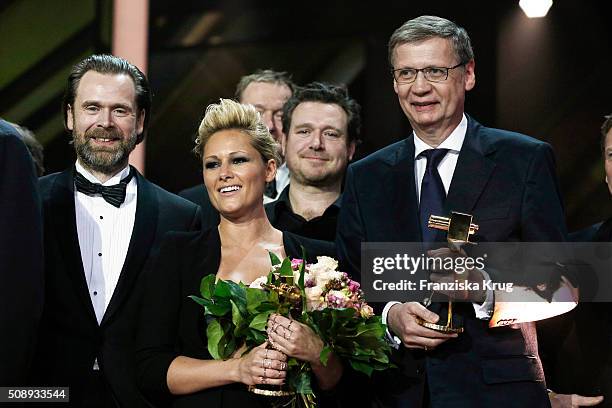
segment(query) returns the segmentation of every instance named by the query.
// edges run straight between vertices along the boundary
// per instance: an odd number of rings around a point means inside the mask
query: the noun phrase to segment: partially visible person
[[[31,375],[32,386],[70,386],[70,405],[76,407],[145,407],[147,403],[137,389],[134,376],[134,343],[136,318],[142,298],[142,287],[152,260],[157,253],[162,236],[169,231],[188,231],[198,228],[201,218],[196,205],[164,190],[148,181],[128,164],[129,154],[145,136],[151,110],[151,94],[147,78],[138,68],[122,58],[109,55],[92,55],[77,63],[69,74],[63,103],[65,127],[71,132],[77,159],[74,165],[62,172],[49,175],[39,179],[44,211],[45,277],[45,302],[37,350]]]
[[[268,323],[269,340],[274,349],[266,349],[264,344],[244,354],[238,353],[230,360],[213,360],[207,351],[206,320],[200,306],[187,296],[198,295],[202,277],[212,274],[220,279],[249,284],[270,271],[271,267],[268,250],[281,257],[301,257],[301,245],[312,260],[317,255],[333,255],[333,246],[328,243],[308,239],[275,229],[266,218],[262,199],[265,183],[274,178],[278,159],[277,146],[254,107],[222,98],[219,104],[210,105],[200,126],[195,151],[203,159],[204,179],[212,203],[221,215],[220,224],[200,233],[175,233],[167,236],[154,271],[148,283],[139,326],[137,378],[140,386],[151,402],[159,406],[188,407],[268,407],[269,401],[247,391],[247,385],[282,384],[286,375],[288,355],[311,364],[315,387],[324,390],[332,389],[339,381],[344,368],[333,354],[326,367],[321,364],[319,358],[324,343],[308,326],[281,316],[272,315]]]
[[[43,245],[41,208],[34,165],[26,147],[20,139],[17,130],[0,118],[0,334],[0,386],[14,386],[25,385],[35,349],[37,330],[42,311],[44,295],[43,268]]]
[[[569,314],[550,319],[538,323],[538,330],[542,337],[543,354],[547,357],[544,361],[548,387],[556,392],[550,395],[553,408],[558,408],[586,406],[612,408],[612,303],[602,303],[582,302]],[[569,235],[570,240],[574,242],[612,242],[612,217]],[[604,163],[605,181],[612,196],[612,114],[606,116],[601,128],[601,150]]]
[[[291,182],[281,193],[278,199],[266,205],[266,212],[270,221],[275,228],[311,238],[331,241],[335,240],[337,219],[340,208],[342,185],[347,166],[354,154],[360,130],[360,108],[356,101],[350,98],[346,87],[323,83],[314,82],[296,90],[283,109],[283,128],[286,138],[284,151],[286,163],[292,176]]]
[[[44,150],[42,145],[38,141],[36,137],[32,131],[27,128],[11,122],[7,122],[16,129],[19,135],[20,139],[24,142],[30,153],[35,164],[38,177],[42,177],[45,171],[44,166]]]
[[[235,98],[241,103],[253,105],[261,116],[262,120],[279,146],[280,153],[285,141],[282,125],[282,109],[284,104],[292,94],[295,88],[290,76],[285,72],[280,72],[267,69],[268,70],[258,70],[251,74],[242,77],[236,87]],[[211,205],[208,193],[203,183],[179,192],[179,195],[201,206],[203,218],[203,226],[207,227],[219,224],[219,215],[215,208]],[[275,178],[266,184],[266,189],[264,193],[264,203],[270,202],[277,199],[280,193],[290,181],[289,171],[281,154],[279,164]]]

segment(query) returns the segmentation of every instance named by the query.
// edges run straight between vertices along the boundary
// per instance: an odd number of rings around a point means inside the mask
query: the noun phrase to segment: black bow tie
[[[133,175],[131,167],[129,174],[124,178],[118,184],[110,186],[104,186],[98,183],[93,183],[88,180],[81,174],[75,171],[74,179],[76,190],[90,196],[99,195],[110,204],[118,208],[124,202],[126,193],[126,188]]]

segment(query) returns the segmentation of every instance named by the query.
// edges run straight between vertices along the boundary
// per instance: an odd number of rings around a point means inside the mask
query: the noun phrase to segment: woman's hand
[[[272,347],[289,356],[309,363],[321,389],[328,390],[336,386],[342,375],[343,369],[341,362],[333,352],[329,354],[326,367],[320,362],[320,354],[324,347],[324,343],[315,333],[310,327],[294,320],[279,315],[273,314],[268,321],[268,341]]]
[[[239,360],[238,369],[240,382],[248,385],[265,384],[279,385],[283,384],[286,375],[287,363],[286,364],[287,356],[281,352],[270,349],[266,349],[267,344],[264,343],[242,356]]]
[[[320,365],[320,354],[323,349],[324,345],[323,341],[318,337],[310,327],[294,320],[276,314],[272,314],[269,319],[267,327],[268,340],[274,349],[278,350],[286,355],[311,364],[312,365]]]

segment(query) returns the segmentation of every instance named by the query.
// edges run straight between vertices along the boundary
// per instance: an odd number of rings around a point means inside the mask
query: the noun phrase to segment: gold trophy
[[[470,243],[469,237],[479,230],[479,225],[472,223],[472,215],[452,211],[450,217],[430,215],[428,222],[428,227],[440,230],[447,231],[447,240],[451,250],[458,252],[463,244]],[[461,333],[464,331],[463,327],[454,327],[452,317],[452,301],[449,297],[448,306],[447,325],[441,325],[428,322],[418,318],[418,323],[424,327],[443,333]]]

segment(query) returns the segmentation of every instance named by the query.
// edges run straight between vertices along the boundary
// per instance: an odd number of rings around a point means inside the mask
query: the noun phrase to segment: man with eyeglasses
[[[405,23],[394,32],[389,41],[389,59],[392,66],[393,86],[402,109],[414,131],[408,138],[387,147],[351,165],[348,169],[338,225],[337,243],[340,260],[355,276],[360,276],[360,247],[362,242],[423,242],[436,249],[428,256],[454,256],[446,246],[444,233],[427,227],[429,215],[448,216],[451,210],[471,214],[479,227],[477,239],[484,242],[523,241],[564,241],[566,237],[564,217],[555,174],[553,153],[550,145],[524,135],[483,126],[464,112],[465,94],[475,86],[475,62],[468,32],[449,20],[432,16],[421,16]],[[400,370],[390,370],[373,390],[380,405],[398,407],[549,407],[542,367],[538,355],[535,329],[532,323],[489,329],[488,324],[494,304],[492,293],[474,291],[464,294],[463,303],[456,302],[452,312],[463,322],[464,333],[446,334],[421,326],[416,319],[435,324],[446,317],[445,303],[434,303],[429,309],[417,302],[391,302],[380,308],[396,348]],[[473,268],[468,273],[468,280],[483,280],[483,272]]]

